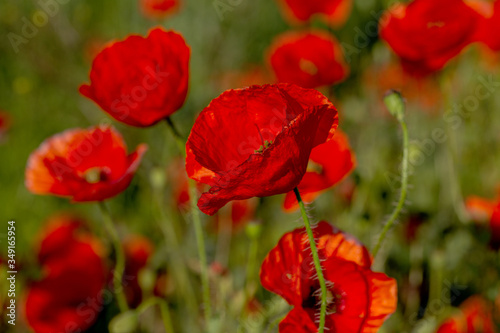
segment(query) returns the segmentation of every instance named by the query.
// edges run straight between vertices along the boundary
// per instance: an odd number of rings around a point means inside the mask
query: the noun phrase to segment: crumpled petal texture
[[[314,147],[326,141],[330,129],[338,123],[337,111],[331,103],[319,92],[288,84],[254,86],[244,89],[226,91],[201,112],[193,127],[186,146],[187,155],[186,166],[188,176],[211,186],[210,190],[202,195],[197,206],[206,214],[212,215],[229,201],[268,196],[288,192],[298,185],[306,170],[310,153]]]

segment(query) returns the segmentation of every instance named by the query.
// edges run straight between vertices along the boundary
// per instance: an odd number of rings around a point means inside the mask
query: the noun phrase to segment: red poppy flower
[[[140,5],[142,13],[148,18],[153,19],[162,19],[172,14],[178,10],[180,6],[180,0],[140,0]]]
[[[355,157],[349,145],[347,136],[342,132],[333,128],[326,142],[314,148],[311,153],[307,170],[302,180],[298,186],[303,201],[307,203],[311,202],[325,190],[333,186],[338,183],[348,175],[353,169],[355,165]],[[284,210],[291,211],[297,209],[298,205],[295,194],[292,191],[287,193],[284,203]]]
[[[41,243],[38,255],[43,274],[42,280],[29,284],[25,307],[26,319],[35,332],[41,333],[85,331],[94,323],[98,315],[99,309],[103,305],[102,298],[106,280],[106,272],[99,249],[100,243],[89,234],[81,230],[81,224],[77,221],[66,218],[59,218],[49,226]]]
[[[121,136],[114,128],[102,126],[85,129],[72,129],[56,135],[43,142],[38,149],[33,152],[28,161],[25,176],[26,187],[35,194],[50,194],[70,198],[73,202],[100,201],[116,195],[128,187],[134,174],[147,147],[143,144],[138,146],[136,151],[127,156],[126,146]]]
[[[481,13],[482,19],[480,22],[479,27],[477,34],[477,39],[484,44],[494,51],[500,51],[500,39],[497,32],[500,30],[500,1],[496,0],[493,4],[483,1],[476,1],[471,4],[477,10]]]
[[[461,313],[446,320],[438,329],[435,333],[496,333],[495,324],[493,323],[491,310],[486,301],[480,296],[473,296],[464,301],[460,306]]]
[[[151,31],[147,37],[131,36],[123,41],[115,42],[111,44],[97,55],[93,62],[92,69],[90,75],[91,84],[80,86],[80,93],[91,99],[115,119],[129,125],[141,127],[150,126],[171,115],[183,105],[187,94],[189,73],[188,67],[189,63],[190,51],[182,36],[172,31],[167,32],[158,28]]]
[[[278,0],[287,19],[293,23],[299,23],[309,21],[315,16],[335,27],[343,25],[348,18],[352,8],[353,0],[317,0],[313,1],[295,0]]]
[[[289,32],[279,36],[274,40],[270,48],[269,55],[269,62],[279,82],[292,83],[296,84],[305,88],[315,88],[340,82],[347,77],[349,70],[348,66],[345,61],[341,48],[336,39],[328,34],[320,31],[313,31],[311,32]]]
[[[384,14],[380,22],[380,35],[400,58],[404,69],[415,76],[424,76],[439,70],[445,66],[447,62],[456,56],[468,45],[473,42],[476,29],[480,17],[478,13],[461,0],[445,0],[441,1],[427,0],[415,0],[406,5],[400,3]]]
[[[320,222],[314,230],[324,276],[327,281],[328,293],[327,317],[325,326],[330,332],[357,333],[376,333],[387,317],[395,311],[397,304],[396,282],[384,274],[371,271],[371,258],[366,248],[352,238],[325,222]],[[262,285],[267,289],[283,297],[294,308],[279,325],[280,332],[294,333],[299,332],[310,333],[317,332],[317,324],[316,320],[319,316],[319,282],[314,277],[316,273],[305,228],[301,228],[285,234],[280,240],[277,246],[270,251],[262,265],[260,275]]]
[[[335,107],[319,92],[287,84],[253,86],[245,89],[229,90],[214,100],[199,115],[192,129],[186,145],[187,156],[186,165],[188,176],[211,186],[210,190],[202,195],[197,206],[206,214],[212,215],[230,201],[281,194],[293,190],[299,183],[306,171],[310,153],[314,147],[326,141],[331,127],[337,125],[338,117]]]
[[[139,282],[139,273],[146,265],[154,250],[153,244],[145,237],[136,235],[130,236],[123,242],[123,245],[126,261],[124,273],[124,281],[127,283],[124,289],[129,305],[133,308],[137,307],[142,302],[142,291]]]
[[[490,246],[495,249],[500,249],[500,199],[494,200],[483,199],[483,198],[473,196],[466,199],[466,207],[472,219],[480,225],[487,224],[491,234]]]

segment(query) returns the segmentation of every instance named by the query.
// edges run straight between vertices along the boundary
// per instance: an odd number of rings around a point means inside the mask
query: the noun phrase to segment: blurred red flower
[[[480,225],[487,225],[490,231],[491,235],[490,244],[492,248],[496,249],[500,249],[500,198],[493,200],[484,199],[476,196],[472,196],[467,199],[465,204],[468,212],[469,212],[471,219]]]
[[[181,0],[140,0],[140,6],[141,10],[145,17],[152,19],[162,19],[174,13],[179,9]]]
[[[25,174],[25,186],[32,192],[36,194],[50,194],[70,198],[73,202],[94,201],[100,201],[116,195],[127,188],[134,174],[147,147],[143,144],[139,145],[134,153],[127,155],[126,146],[121,136],[113,127],[102,126],[85,129],[72,129],[56,135],[43,142],[29,157]]]
[[[319,31],[313,31],[309,32],[287,32],[277,37],[273,42],[270,48],[269,55],[269,62],[279,82],[292,83],[296,84],[305,88],[315,88],[323,86],[335,84],[345,79],[348,75],[349,69],[344,59],[341,47],[336,39],[327,33]]]
[[[149,259],[154,251],[154,246],[147,238],[137,235],[130,235],[123,243],[123,245],[126,262],[124,273],[124,279],[125,283],[124,290],[129,306],[133,308],[137,307],[142,302],[142,290],[139,284],[139,273],[147,264]]]
[[[476,0],[469,4],[472,6],[481,14],[482,18],[480,22],[477,34],[477,39],[484,44],[489,48],[494,51],[500,51],[500,37],[498,36],[498,32],[500,29],[500,1],[498,0],[493,3],[482,1]],[[468,0],[469,2],[472,0]]]
[[[43,233],[41,244],[38,253],[38,260],[42,268],[43,278],[39,281],[29,284],[27,294],[25,309],[26,318],[29,324],[36,333],[67,332],[85,331],[94,323],[103,304],[103,296],[107,274],[101,254],[102,250],[99,241],[82,229],[82,225],[79,220],[65,216],[61,216],[52,220]]]
[[[355,333],[376,333],[387,317],[397,309],[397,292],[396,281],[382,273],[373,272],[370,268],[371,258],[366,248],[351,237],[325,222],[320,222],[314,230],[323,271],[328,287],[328,300],[326,324],[325,328],[332,332]],[[319,315],[320,285],[315,277],[316,273],[305,228],[299,228],[284,235],[276,247],[272,249],[263,262],[260,274],[261,283],[267,289],[283,297],[294,308],[279,325],[279,332],[295,333],[299,332],[308,333],[317,332],[317,319]]]
[[[473,42],[480,16],[477,12],[461,0],[445,0],[441,1],[427,0],[415,0],[407,4],[398,4],[392,7],[383,15],[380,21],[380,35],[400,58],[404,69],[409,73],[418,76],[425,76],[441,69],[453,58],[459,54],[466,46]]]
[[[172,31],[168,32],[156,27],[146,38],[139,36],[130,36],[125,40],[112,43],[97,55],[93,62],[90,76],[91,84],[80,86],[80,93],[93,100],[105,111],[117,120],[132,126],[145,127],[150,126],[169,116],[179,109],[184,103],[188,89],[190,49],[186,44],[182,36]]]
[[[435,333],[496,333],[495,325],[492,319],[491,309],[485,300],[480,296],[472,296],[460,305],[460,313],[448,319],[444,323],[443,322]]]
[[[298,185],[306,171],[310,153],[313,148],[326,141],[331,127],[336,127],[338,116],[335,108],[327,98],[317,91],[304,89],[290,84],[254,86],[244,89],[228,90],[214,100],[199,115],[192,129],[186,145],[187,156],[186,165],[188,176],[211,186],[209,191],[202,194],[197,206],[206,214],[213,215],[229,201],[274,195],[289,192]]]
[[[309,21],[315,16],[316,16],[332,26],[338,27],[344,24],[349,17],[352,8],[353,2],[352,0],[316,0],[312,1],[296,0],[278,0],[285,16],[291,23],[299,23]]]
[[[313,149],[310,156],[307,170],[298,187],[302,198],[304,202],[309,203],[313,201],[325,190],[335,185],[345,178],[354,168],[356,163],[354,154],[350,148],[347,136],[339,130],[335,131],[335,128],[333,128],[326,142],[318,146]],[[284,205],[284,210],[291,211],[299,207],[295,194],[292,190],[286,194]]]

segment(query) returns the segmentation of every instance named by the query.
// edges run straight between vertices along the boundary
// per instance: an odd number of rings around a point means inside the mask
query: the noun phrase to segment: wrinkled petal
[[[304,89],[288,84],[254,86],[246,89],[230,90],[213,100],[198,117],[191,131],[186,147],[187,154],[186,169],[189,177],[210,185],[211,189],[200,198],[198,205],[203,212],[212,215],[229,201],[280,194],[291,190],[297,185],[306,170],[308,158],[313,147],[325,142],[331,127],[336,128],[338,121],[337,112],[331,103],[317,91]]]

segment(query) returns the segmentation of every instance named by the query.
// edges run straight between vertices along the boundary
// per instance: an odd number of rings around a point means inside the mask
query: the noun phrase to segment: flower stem
[[[184,158],[186,156],[185,149],[185,142],[177,128],[170,117],[166,117],[168,118],[165,118],[167,123],[171,130],[174,136],[174,138],[181,154],[182,154]]]
[[[317,275],[321,290],[321,297],[320,320],[318,333],[323,333],[324,331],[326,315],[327,299],[327,291],[326,282],[323,273],[313,232],[311,226],[309,219],[306,212],[305,207],[300,195],[298,188],[295,188],[294,191],[301,210],[302,216],[305,226],[309,240],[310,246]]]
[[[123,292],[122,282],[123,274],[125,267],[125,258],[122,246],[116,229],[113,222],[109,211],[107,207],[104,202],[100,201],[99,205],[103,218],[104,225],[111,239],[112,244],[114,249],[116,258],[116,262],[114,271],[113,282],[114,291],[120,312],[124,312],[128,310],[128,305],[125,296]]]
[[[200,217],[199,211],[197,205],[197,193],[196,184],[194,180],[189,179],[189,192],[190,196],[191,212],[195,231],[199,257],[200,262],[201,276],[202,287],[205,319],[207,325],[212,315],[211,312],[210,289],[209,287],[208,270],[206,255],[205,244],[203,234],[203,230]]]
[[[404,117],[404,105],[398,107],[403,109],[401,110],[391,110],[391,105],[386,102],[386,103],[392,114],[396,113],[395,115],[400,124],[402,130],[403,136],[403,155],[402,166],[401,189],[400,196],[397,204],[390,216],[384,227],[372,252],[372,256],[375,258],[381,247],[386,236],[388,232],[392,227],[396,221],[401,211],[404,206],[406,199],[408,187],[408,179],[409,157],[409,142],[408,131],[406,123]]]
[[[195,232],[199,258],[200,262],[201,279],[202,285],[202,290],[204,309],[205,324],[207,325],[212,315],[211,309],[210,292],[205,244],[204,240],[202,223],[197,205],[197,196],[196,182],[190,178],[188,182],[189,186],[189,192],[191,213]],[[172,131],[180,151],[183,156],[186,157],[185,143],[170,117],[165,119]]]

